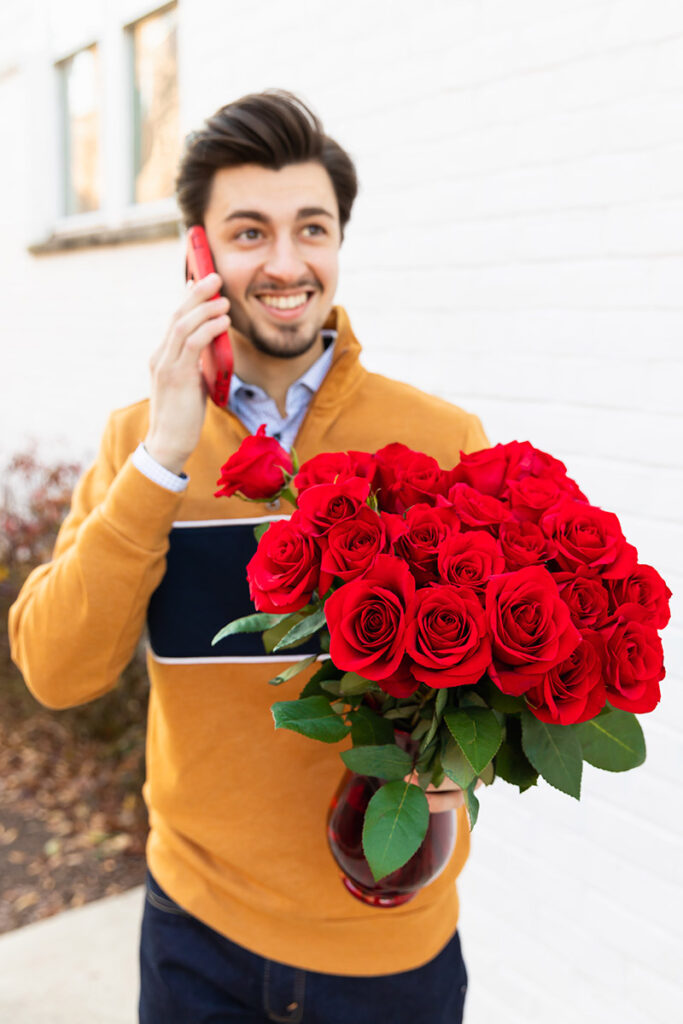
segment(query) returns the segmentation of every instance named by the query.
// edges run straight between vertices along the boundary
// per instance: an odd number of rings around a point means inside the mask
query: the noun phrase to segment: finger
[[[189,338],[199,329],[212,322],[221,320],[223,327],[210,336],[214,337],[223,330],[226,330],[230,323],[230,319],[227,313],[230,303],[223,296],[202,303],[191,310],[172,324],[167,341],[166,349],[169,360],[174,361],[180,358]]]
[[[175,363],[181,371],[183,367],[196,366],[202,350],[215,338],[228,329],[231,321],[227,315],[221,315],[210,319],[204,322],[187,337]]]
[[[441,813],[451,810],[456,810],[464,804],[464,792],[460,789],[444,792],[430,792],[429,789],[426,793],[430,813]]]

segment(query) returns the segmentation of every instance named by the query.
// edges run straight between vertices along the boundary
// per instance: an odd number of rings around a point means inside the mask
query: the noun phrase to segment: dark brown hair
[[[284,90],[269,89],[261,93],[247,95],[221,108],[206,121],[203,128],[187,136],[176,180],[177,200],[186,226],[203,223],[214,174],[218,169],[250,163],[277,170],[287,165],[316,160],[328,171],[337,199],[342,237],[358,188],[355,167],[349,155],[333,140],[324,134],[322,123],[300,98]]]

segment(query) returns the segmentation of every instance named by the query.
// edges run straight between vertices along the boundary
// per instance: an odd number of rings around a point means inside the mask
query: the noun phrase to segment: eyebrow
[[[224,223],[232,220],[241,219],[250,219],[264,224],[269,222],[269,218],[259,211],[253,210],[237,210],[224,218]],[[321,207],[305,207],[298,210],[296,216],[296,220],[302,220],[317,216],[325,216],[334,219],[332,213]]]

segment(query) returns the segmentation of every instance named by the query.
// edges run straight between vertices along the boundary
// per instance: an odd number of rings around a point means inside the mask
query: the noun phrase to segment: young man
[[[403,384],[365,372],[346,312],[332,305],[337,284],[339,247],[356,192],[354,165],[300,100],[273,90],[224,106],[188,141],[176,185],[185,224],[204,223],[218,273],[188,289],[151,364],[151,399],[111,415],[98,460],[79,483],[51,563],[33,572],[10,615],[13,655],[37,699],[56,709],[91,700],[114,686],[146,623],[149,631],[150,697],[145,795],[150,817],[147,898],[142,928],[140,1019],[145,1024],[237,1020],[374,1024],[385,1016],[392,1024],[461,1021],[466,979],[457,932],[458,904],[454,881],[467,857],[469,834],[460,792],[450,783],[429,797],[433,813],[458,806],[457,846],[447,870],[404,907],[380,911],[356,901],[344,890],[326,844],[326,812],[342,772],[337,749],[271,727],[273,663],[253,637],[233,637],[212,649],[209,639],[230,619],[250,612],[244,569],[254,545],[250,517],[273,515],[273,508],[212,497],[221,464],[261,422],[304,460],[324,450],[374,450],[396,440],[428,452],[443,465],[488,444],[477,417]],[[198,366],[200,351],[229,325],[236,366],[227,409],[207,402]],[[277,696],[296,696],[302,683],[294,679]]]

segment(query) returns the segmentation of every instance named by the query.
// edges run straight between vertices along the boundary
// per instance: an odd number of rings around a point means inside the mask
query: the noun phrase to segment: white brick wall
[[[461,888],[463,942],[471,977],[466,1023],[655,1024],[673,1019],[683,998],[680,791],[683,648],[682,390],[683,382],[683,7],[678,0],[460,0],[279,4],[195,0],[180,3],[182,123],[187,130],[228,98],[275,84],[302,92],[357,160],[362,188],[343,249],[340,300],[348,307],[370,368],[406,379],[479,413],[493,441],[527,437],[561,457],[594,501],[618,512],[642,559],[656,564],[675,592],[675,620],[664,635],[668,669],[661,706],[643,721],[649,752],[644,768],[621,777],[586,769],[580,805],[544,786],[521,797],[502,781],[485,794]],[[0,14],[0,112],[4,137],[15,140],[0,163],[1,271],[4,312],[0,456],[18,449],[29,435],[77,454],[94,448],[108,408],[135,400],[146,391],[147,363],[182,290],[181,247],[173,241],[31,259],[24,247],[34,204],[50,187],[51,156],[28,158],[26,119],[34,116],[46,41],[36,29],[44,3],[35,0],[22,21],[14,7]],[[52,46],[69,49],[68,17]],[[115,4],[109,4],[104,33],[116,32]],[[133,17],[145,5],[127,0],[121,17]]]

